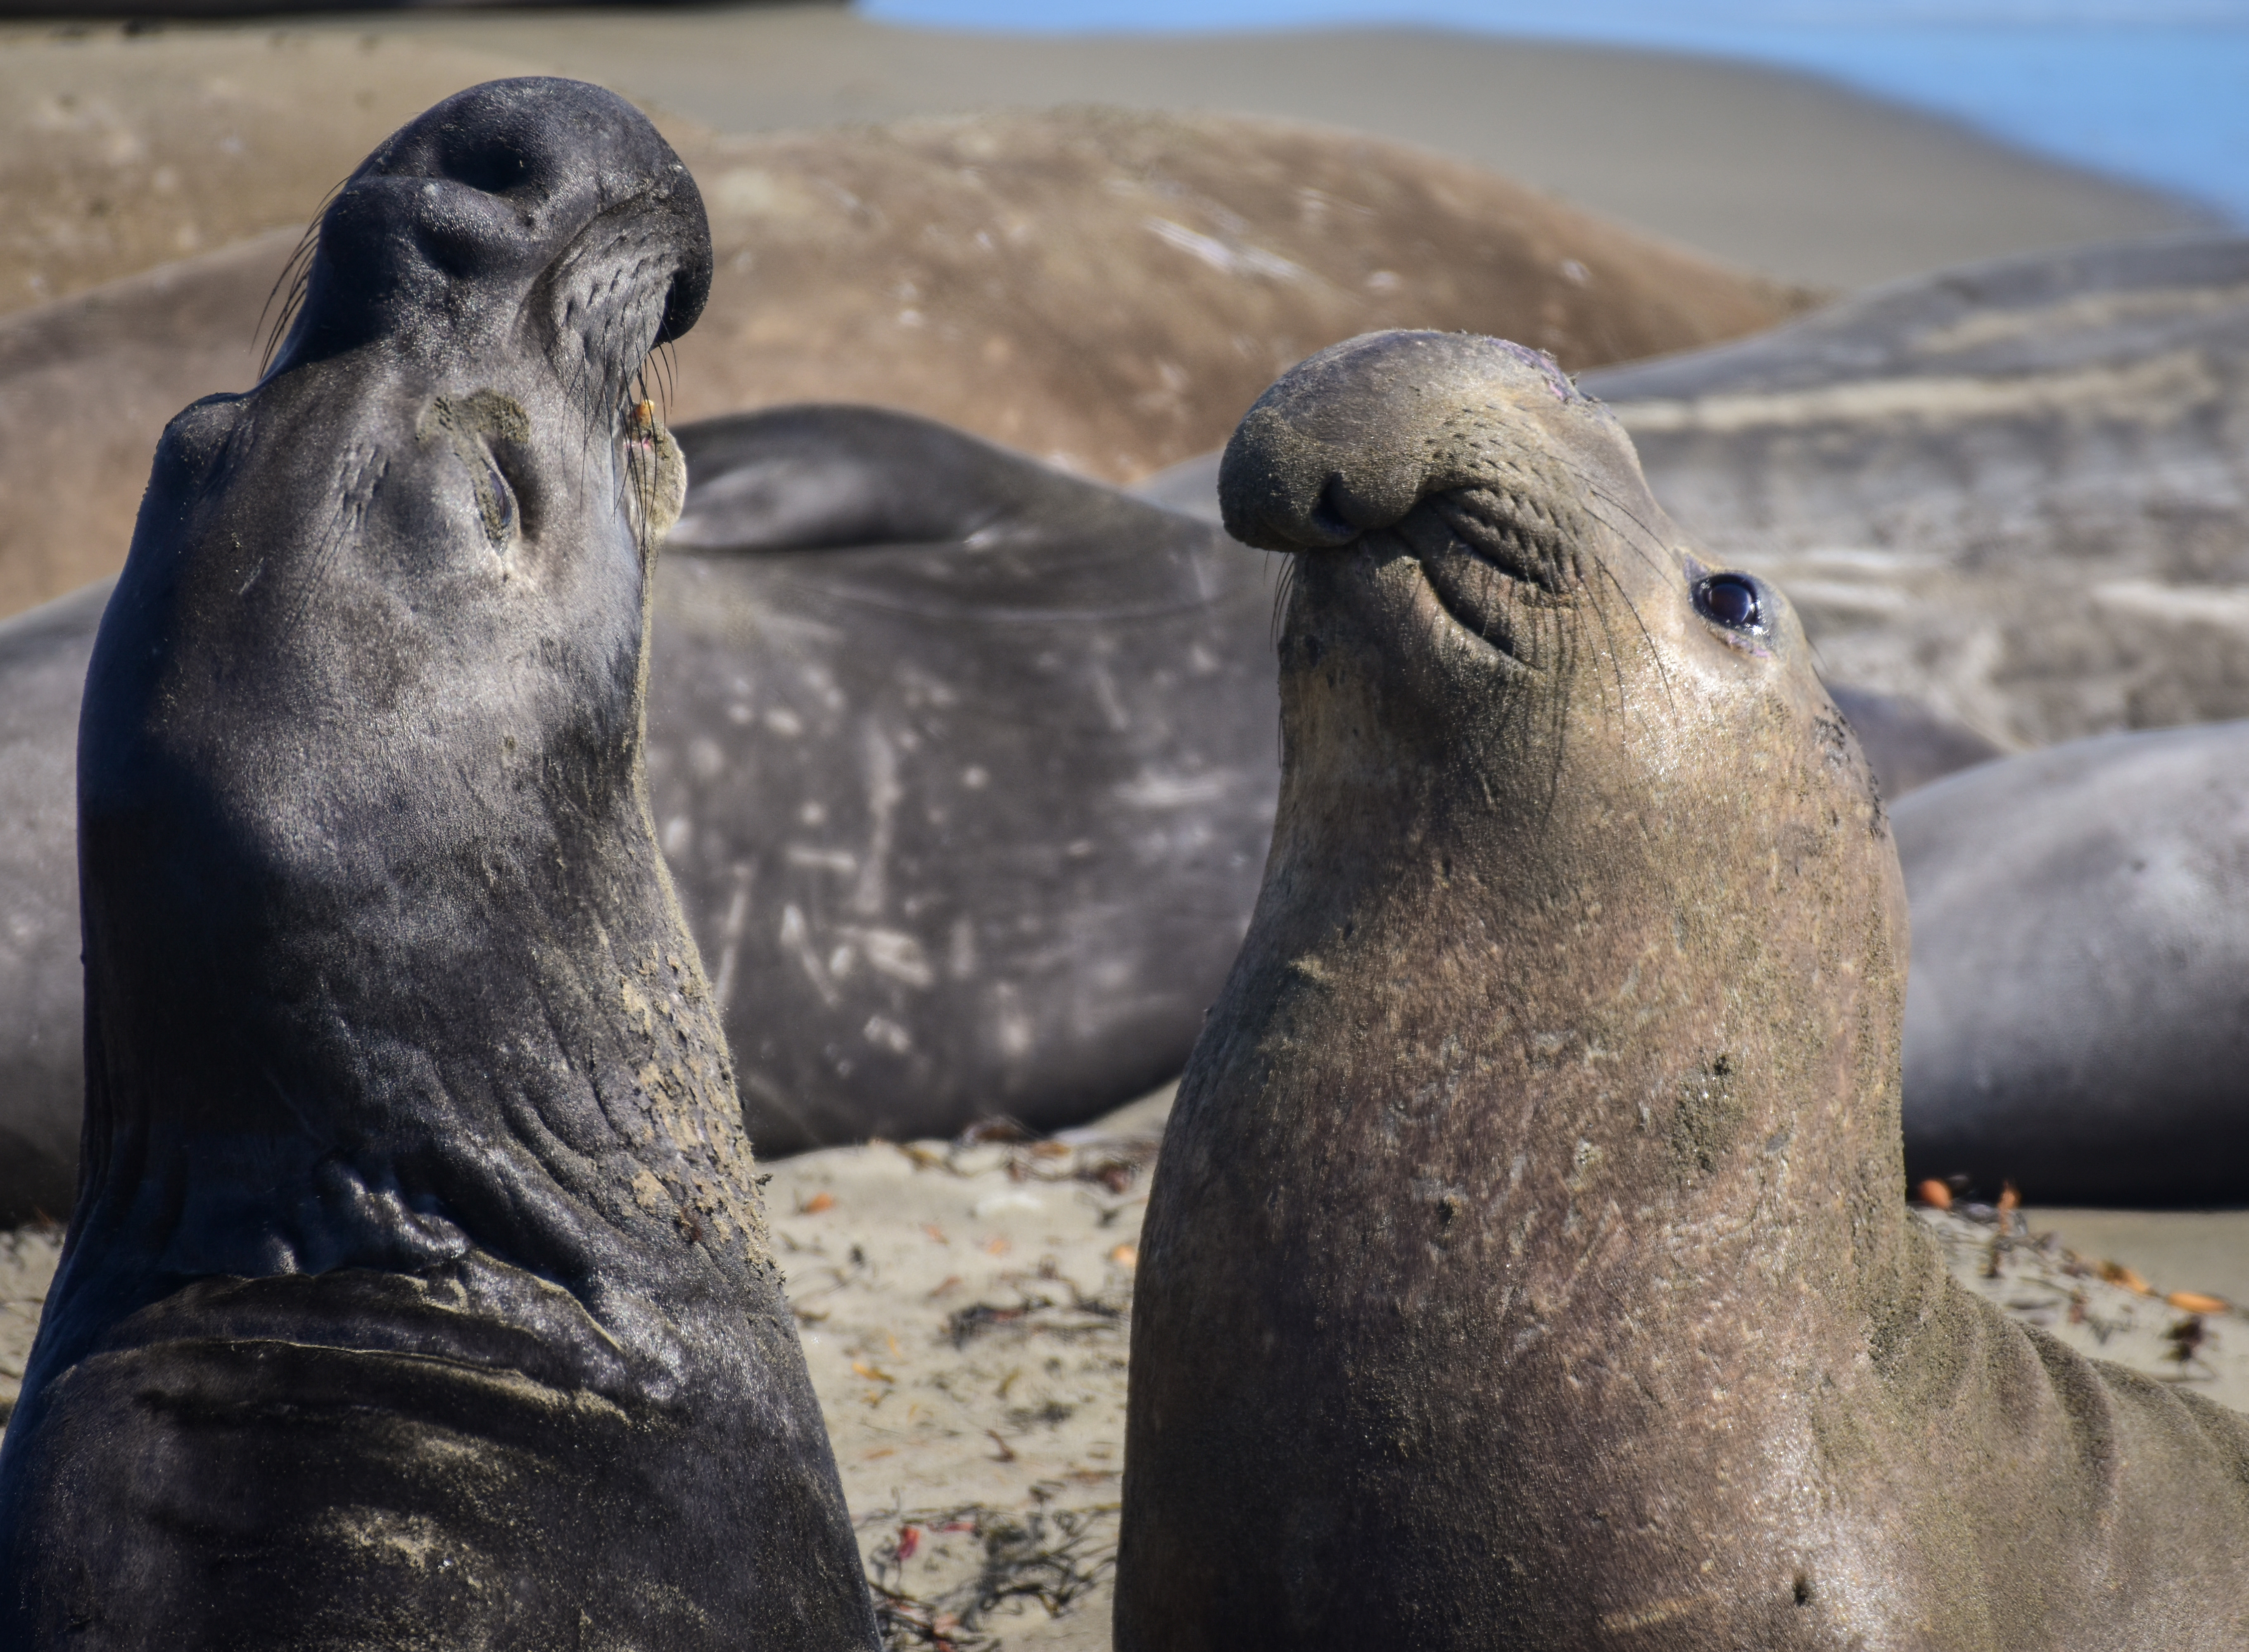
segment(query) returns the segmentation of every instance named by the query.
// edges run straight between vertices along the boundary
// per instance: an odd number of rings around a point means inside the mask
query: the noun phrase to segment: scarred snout
[[[531,324],[548,344],[571,332],[602,331],[610,349],[654,320],[646,343],[659,344],[686,332],[707,299],[713,260],[700,194],[683,162],[645,117],[614,93],[572,79],[532,77],[485,83],[454,95],[401,129],[350,177],[321,218],[304,280],[301,307],[272,369],[275,374],[380,337],[395,345],[410,340],[456,358],[483,348],[492,326]],[[494,290],[512,281],[522,288],[515,306],[491,303]],[[600,270],[599,282],[574,280],[581,265]],[[482,301],[464,306],[457,295],[472,286]]]
[[[1580,396],[1551,358],[1510,341],[1471,334],[1396,331],[1360,335],[1312,355],[1281,378],[1254,405],[1227,446],[1220,473],[1220,499],[1228,533],[1259,548],[1283,551],[1331,548],[1400,521],[1425,498],[1455,490],[1504,485],[1538,444],[1522,437],[1556,410],[1614,428],[1606,410]]]

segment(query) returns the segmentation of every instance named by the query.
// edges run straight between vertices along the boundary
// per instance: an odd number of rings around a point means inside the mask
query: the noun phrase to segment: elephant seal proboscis
[[[1297,554],[1280,644],[1285,758],[1280,815],[1252,932],[1189,1066],[1158,1166],[1136,1287],[1117,1626],[1120,1652],[1259,1648],[2238,1648],[2249,1635],[2249,1418],[2063,1350],[1957,1288],[1904,1205],[1898,1118],[1907,922],[1885,811],[1784,596],[1683,549],[1613,417],[1527,349],[1463,335],[1390,333],[1341,344],[1291,371],[1253,408],[1228,451],[1221,492],[1236,536]]]
[[[1043,1130],[1082,1122],[1162,1084],[1180,1068],[1246,930],[1278,786],[1276,698],[1268,667],[1275,571],[1207,525],[913,416],[856,406],[805,406],[678,426],[691,485],[657,573],[650,644],[647,756],[651,806],[684,914],[710,967],[754,1147],[764,1155],[870,1137],[949,1135],[997,1112]],[[0,1222],[67,1215],[73,1186],[82,1075],[71,774],[79,694],[107,589],[95,587],[0,625]]]
[[[2249,1043],[2249,722],[2232,722],[2076,740],[1972,769],[1899,801],[1893,819],[1914,912],[1913,967],[1905,1020],[1905,1160],[1912,1179],[1963,1174],[1993,1196],[2008,1180],[2040,1203],[2177,1207],[2249,1204],[2249,1109],[2242,1102]]]
[[[1941,714],[1912,697],[1858,688],[1830,680],[1826,684],[1831,698],[1847,718],[1886,799],[1894,799],[1948,774],[2004,755],[2004,747],[1956,719]],[[1133,492],[1168,509],[1216,523],[1220,520],[1217,485],[1222,451],[1214,451],[1173,465],[1136,485]]]
[[[648,575],[668,466],[632,388],[649,351],[692,324],[710,281],[709,237],[694,182],[650,125],[613,94],[570,81],[528,79],[471,88],[405,127],[355,172],[323,217],[306,297],[272,369],[251,393],[199,402],[169,426],[91,666],[78,762],[89,1057],[82,1188],[0,1466],[0,1642],[12,1647],[863,1647],[876,1635],[832,1457],[771,1256],[719,1025],[657,849],[640,755]]]

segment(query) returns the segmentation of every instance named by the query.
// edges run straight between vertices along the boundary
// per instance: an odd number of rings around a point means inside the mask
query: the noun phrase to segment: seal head
[[[1620,428],[1539,355],[1490,339],[1396,333],[1348,341],[1292,370],[1246,416],[1221,469],[1228,529],[1254,545],[1298,551],[1280,641],[1284,768],[1279,816],[1252,931],[1189,1065],[1158,1167],[1137,1282],[1116,1635],[1119,1649],[2129,1645],[2138,1611],[2245,1532],[2243,1422],[2039,1343],[1951,1286],[1902,1204],[1897,1074],[1908,933],[1898,863],[1877,790],[1780,592],[1701,560],[1652,500]],[[2191,1644],[2223,1645],[2249,1600],[2232,1583],[2192,1614]],[[2147,1587],[2112,1591],[2122,1556]]]
[[[88,1092],[79,1202],[0,1467],[1,1639],[11,1645],[872,1645],[872,1620],[832,1461],[767,1241],[724,1040],[653,839],[641,750],[649,574],[673,458],[632,389],[650,348],[691,323],[709,283],[709,238],[693,182],[647,120],[609,93],[534,79],[474,87],[421,116],[369,158],[324,215],[299,314],[258,387],[190,408],[169,428],[91,665],[78,760]]]

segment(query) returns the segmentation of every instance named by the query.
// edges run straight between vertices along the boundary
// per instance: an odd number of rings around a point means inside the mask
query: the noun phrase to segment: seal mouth
[[[1530,664],[1523,646],[1526,621],[1569,605],[1582,581],[1575,537],[1528,494],[1482,487],[1457,490],[1427,499],[1400,529],[1440,609],[1459,628],[1484,645],[1521,664]]]

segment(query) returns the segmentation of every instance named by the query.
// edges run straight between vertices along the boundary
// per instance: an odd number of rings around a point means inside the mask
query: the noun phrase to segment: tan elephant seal
[[[1530,351],[1472,336],[1393,332],[1315,355],[1260,399],[1229,447],[1221,491],[1236,536],[1298,554],[1280,644],[1285,769],[1278,823],[1253,928],[1184,1079],[1154,1185],[1137,1284],[1117,1630],[1121,1652],[1277,1648],[2236,1649],[2249,1640],[2249,1419],[2063,1349],[1951,1284],[1902,1200],[1898,1072],[1908,930],[1895,849],[1861,754],[1816,679],[1799,623],[1771,587],[1701,564],[1653,501],[1617,423]]]

